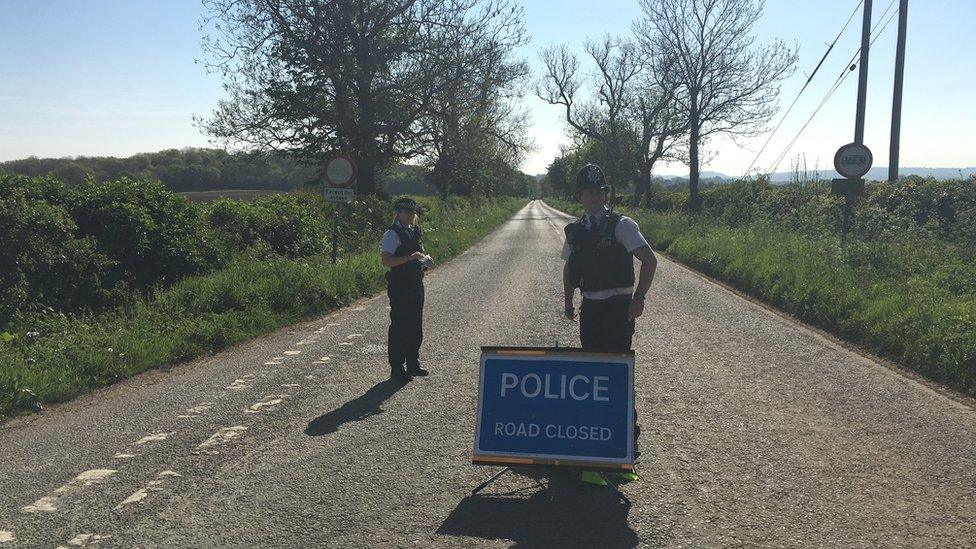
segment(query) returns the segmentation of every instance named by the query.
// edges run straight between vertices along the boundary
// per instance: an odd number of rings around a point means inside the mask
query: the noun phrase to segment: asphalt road
[[[630,502],[619,500],[610,490],[586,484],[563,490],[543,489],[526,476],[506,475],[476,498],[469,491],[494,471],[470,465],[480,345],[575,345],[576,325],[562,318],[560,247],[565,216],[535,201],[472,249],[433,271],[427,279],[426,337],[421,356],[433,375],[401,386],[386,381],[387,300],[380,295],[335,313],[284,329],[217,355],[164,371],[152,372],[0,427],[0,547],[100,546],[104,547],[649,546],[719,546],[956,547],[976,545],[976,414],[974,410],[739,297],[663,258],[636,333],[637,405],[643,430],[641,480],[620,487]]]

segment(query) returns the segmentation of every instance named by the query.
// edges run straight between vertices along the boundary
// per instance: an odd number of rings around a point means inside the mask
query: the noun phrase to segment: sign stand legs
[[[482,483],[472,490],[472,495],[476,495],[488,486],[495,481],[505,473],[511,470],[509,467],[504,467],[503,469],[484,482]]]
[[[472,496],[476,495],[486,488],[507,472],[511,471],[510,467],[504,467],[504,468],[484,482],[480,484],[472,490]],[[616,493],[616,495],[625,501],[629,502],[629,499],[622,493],[614,482],[604,472],[600,471],[598,473],[605,483],[607,487]],[[547,488],[537,479],[533,479],[540,488]]]

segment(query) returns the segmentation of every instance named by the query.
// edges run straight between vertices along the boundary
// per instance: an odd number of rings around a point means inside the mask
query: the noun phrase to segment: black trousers
[[[388,284],[387,291],[391,306],[390,315],[391,321],[388,332],[388,356],[391,367],[400,367],[404,365],[415,367],[419,366],[419,351],[423,338],[423,323],[424,285],[421,277],[412,277],[408,278],[392,277],[387,275]]]
[[[621,295],[599,300],[583,299],[580,310],[580,329],[581,347],[585,350],[600,352],[625,352],[632,349],[632,340],[635,328],[635,321],[626,319],[631,299],[631,295]]]
[[[583,299],[580,310],[580,329],[581,347],[585,350],[600,352],[624,352],[632,350],[632,340],[635,329],[635,321],[627,318],[631,295],[620,295],[601,300]],[[639,456],[638,441],[640,434],[640,428],[637,422],[637,413],[635,408],[634,413],[634,452],[635,458]]]

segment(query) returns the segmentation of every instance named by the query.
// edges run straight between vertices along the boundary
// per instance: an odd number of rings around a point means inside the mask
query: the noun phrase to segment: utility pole
[[[899,175],[899,158],[902,100],[907,24],[908,0],[900,0],[898,34],[896,50],[896,60],[894,82],[890,144],[888,182],[896,182]]]
[[[864,0],[863,5],[862,39],[861,44],[859,66],[859,74],[857,100],[854,144],[863,145],[865,118],[866,95],[871,28],[872,10],[872,0]]]

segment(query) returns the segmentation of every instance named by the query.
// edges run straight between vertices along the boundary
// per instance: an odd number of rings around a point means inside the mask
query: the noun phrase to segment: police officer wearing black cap
[[[424,253],[421,228],[417,224],[417,218],[422,209],[412,198],[402,197],[395,202],[396,217],[390,228],[384,233],[381,246],[381,262],[390,269],[386,275],[388,285],[387,289],[391,308],[390,314],[391,322],[388,333],[388,356],[391,369],[391,379],[408,382],[414,376],[426,376],[429,372],[420,366],[419,350],[423,337],[422,329],[424,297],[423,272],[432,264],[431,257]]]
[[[613,212],[606,207],[609,186],[601,168],[594,164],[588,164],[579,171],[576,181],[576,198],[583,206],[585,213],[579,220],[564,227],[566,238],[561,256],[566,261],[563,272],[565,316],[574,321],[578,318],[573,305],[575,289],[580,288],[582,295],[579,317],[581,345],[583,349],[601,352],[623,352],[631,350],[636,318],[643,315],[646,295],[653,279],[657,263],[655,256],[635,221],[628,217]],[[636,289],[634,287],[634,257],[640,260],[641,264]]]

